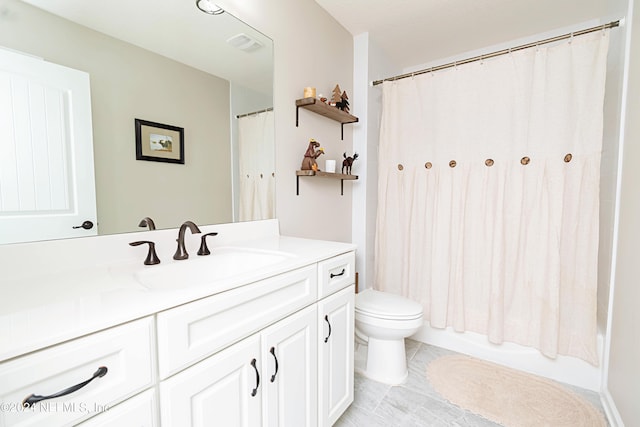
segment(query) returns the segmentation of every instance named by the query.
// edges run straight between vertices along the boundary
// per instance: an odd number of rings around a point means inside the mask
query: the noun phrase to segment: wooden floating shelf
[[[322,177],[327,178],[340,179],[341,183],[341,195],[343,195],[343,186],[344,180],[357,180],[359,176],[355,175],[337,173],[333,173],[320,171],[306,170],[296,170],[296,195],[299,195],[299,176],[311,176]]]
[[[337,173],[333,173],[320,171],[306,170],[297,170],[296,173],[297,176],[315,176],[331,178],[337,179],[348,180],[357,180],[359,176],[355,175]]]
[[[340,109],[320,101],[315,98],[304,98],[296,100],[296,106],[300,108],[304,108],[326,117],[344,124],[345,123],[354,123],[359,121],[358,118]]]
[[[299,121],[299,108],[303,108],[323,116],[341,123],[341,139],[343,139],[344,131],[344,124],[355,123],[359,121],[358,117],[352,115],[338,108],[329,105],[314,98],[310,97],[311,98],[304,98],[296,100],[296,127],[298,127]]]

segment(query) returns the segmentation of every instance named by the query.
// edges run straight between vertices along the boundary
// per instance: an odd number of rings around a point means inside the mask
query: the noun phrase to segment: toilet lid
[[[412,319],[421,317],[423,313],[423,308],[419,303],[398,295],[374,290],[370,289],[366,289],[356,295],[355,310],[361,313],[368,314],[374,317],[378,317],[398,319]]]

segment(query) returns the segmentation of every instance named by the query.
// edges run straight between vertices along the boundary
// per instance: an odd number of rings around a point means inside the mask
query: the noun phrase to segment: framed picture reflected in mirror
[[[184,164],[184,129],[180,127],[153,122],[140,119],[135,119],[136,155],[136,160],[142,160]]]

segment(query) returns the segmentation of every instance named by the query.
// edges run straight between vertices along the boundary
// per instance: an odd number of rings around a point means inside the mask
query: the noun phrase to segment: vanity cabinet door
[[[318,341],[319,367],[318,371],[319,387],[319,402],[318,406],[319,418],[319,426],[323,427],[332,425],[353,401],[354,385],[353,379],[354,375],[354,320],[355,284],[344,289],[318,302]]]
[[[160,383],[161,426],[232,426],[257,427],[261,425],[262,405],[262,398],[264,379],[259,371],[261,362],[258,358],[260,350],[260,335],[255,334]]]
[[[267,426],[278,426],[313,427],[317,425],[317,308],[315,304],[276,323],[262,332],[262,351],[264,383],[263,400],[263,419]]]

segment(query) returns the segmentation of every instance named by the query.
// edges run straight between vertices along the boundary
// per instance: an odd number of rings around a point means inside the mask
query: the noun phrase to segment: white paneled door
[[[264,378],[259,372],[261,362],[256,357],[260,352],[260,335],[255,334],[219,352],[199,363],[161,382],[160,387],[161,426],[182,426],[205,427],[211,426],[256,427],[262,426],[262,394]]]
[[[261,353],[263,364],[263,396],[263,425],[271,427],[316,427],[318,419],[317,408],[317,392],[318,388],[317,367],[318,354],[317,349],[317,309],[315,304],[282,320],[266,329],[262,332]]]
[[[0,243],[8,243],[96,235],[97,231],[89,74],[40,59],[0,48]]]
[[[332,426],[353,401],[354,395],[354,325],[355,285],[351,285],[318,302],[318,328],[319,354],[318,365],[319,399],[318,411],[319,417],[318,426],[323,427]]]

